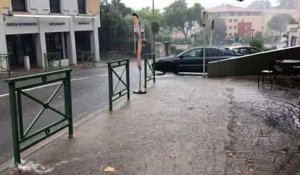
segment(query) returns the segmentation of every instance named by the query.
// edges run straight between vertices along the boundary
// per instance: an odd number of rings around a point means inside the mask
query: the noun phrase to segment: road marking
[[[103,74],[101,75],[97,75],[93,77],[104,77],[109,75],[107,74]]]
[[[109,75],[107,74],[101,74],[103,75],[98,75],[91,77],[87,77],[77,78],[71,79],[71,82],[82,81],[80,80],[85,80],[97,77],[105,77]],[[32,88],[24,90],[25,92],[34,90],[39,89],[41,89],[47,87],[54,86],[60,84],[60,82],[56,82],[58,83],[53,83],[45,85]],[[7,94],[4,94],[0,95],[0,99],[1,98],[8,96],[9,96],[8,92]]]
[[[45,85],[32,88],[31,88],[24,90],[25,92],[34,90],[39,89],[46,87],[48,87],[60,84],[60,82],[56,82],[58,83],[53,83]]]
[[[10,95],[8,94],[2,94],[4,95],[0,95],[0,98]]]
[[[26,91],[30,91],[38,89],[42,89],[43,88],[57,85],[61,83],[62,82],[56,82],[58,83],[53,83],[45,85],[32,88],[24,90],[26,93]],[[93,77],[83,77],[81,78],[77,78],[71,79],[71,82],[79,81],[89,79]],[[8,92],[7,94],[4,94],[0,95],[0,99],[1,98],[8,96],[9,96]],[[107,74],[103,74],[105,75],[99,75],[95,77],[98,77],[107,76]]]
[[[73,83],[73,81],[77,81],[89,79],[92,77],[83,77],[81,78],[76,78],[71,80]]]

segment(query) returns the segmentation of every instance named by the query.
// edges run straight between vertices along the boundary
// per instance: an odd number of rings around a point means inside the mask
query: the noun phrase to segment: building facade
[[[208,10],[208,11],[210,15],[215,17],[224,19],[227,28],[226,35],[227,39],[235,40],[237,38],[242,38],[249,37],[249,30],[251,31],[258,32],[262,32],[264,28],[263,25],[262,20],[262,16],[260,11],[256,10],[239,7],[237,7],[230,5],[224,5],[226,4],[209,9]],[[251,25],[251,29],[247,28]]]
[[[77,65],[77,60],[80,59],[81,52],[93,52],[96,60],[100,60],[99,41],[98,29],[100,26],[100,5],[99,0],[0,0],[0,13],[2,17],[0,19],[0,54],[9,54],[11,67],[24,65],[24,58],[25,56],[29,57],[31,66],[41,67],[45,67],[44,56],[45,54],[54,53],[59,53],[64,64],[68,64]]]
[[[248,38],[250,38],[251,37],[253,33],[252,32],[252,23],[250,22],[239,22],[238,25],[238,36],[242,36]]]

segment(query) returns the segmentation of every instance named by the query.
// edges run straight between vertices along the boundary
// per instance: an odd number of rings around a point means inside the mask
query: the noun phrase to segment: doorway
[[[7,44],[7,48],[10,60],[10,65],[12,69],[18,67],[24,67],[24,56],[29,56],[30,61],[30,65],[34,67],[37,66],[37,61],[35,44],[34,35],[32,34],[26,34],[22,35],[7,35],[6,38]]]

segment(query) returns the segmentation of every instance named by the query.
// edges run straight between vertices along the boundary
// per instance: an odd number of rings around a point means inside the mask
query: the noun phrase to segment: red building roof
[[[224,4],[222,5],[208,9],[207,11],[211,13],[215,13],[230,12],[251,12],[256,13],[260,12],[262,11],[256,10],[245,8],[233,6],[231,5]]]

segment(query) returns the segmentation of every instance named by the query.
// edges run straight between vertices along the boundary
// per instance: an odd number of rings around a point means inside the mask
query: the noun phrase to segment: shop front
[[[92,32],[86,31],[78,31],[80,32],[75,32],[76,43],[77,57],[78,60],[82,60],[82,54],[83,56],[82,52],[83,53],[91,52],[91,46],[90,33]]]
[[[22,35],[8,35],[6,36],[7,48],[9,56],[10,61],[10,65],[12,69],[20,67],[24,67],[24,65],[25,59],[29,59],[29,62],[32,68],[37,66],[37,62],[35,45],[34,34],[24,34]]]
[[[94,54],[95,60],[100,61],[99,50],[98,29],[99,25],[96,23],[100,19],[92,17],[71,16],[37,17],[37,15],[28,15],[28,17],[20,17],[8,16],[2,24],[4,30],[0,30],[5,39],[5,47],[1,48],[3,53],[7,52],[10,57],[10,66],[13,68],[26,68],[25,65],[29,63],[31,67],[40,67],[44,68],[46,65],[45,60],[48,59],[44,56],[52,53],[56,53],[64,66],[69,66],[70,64],[77,65],[77,58],[81,59],[82,52],[89,52]]]

